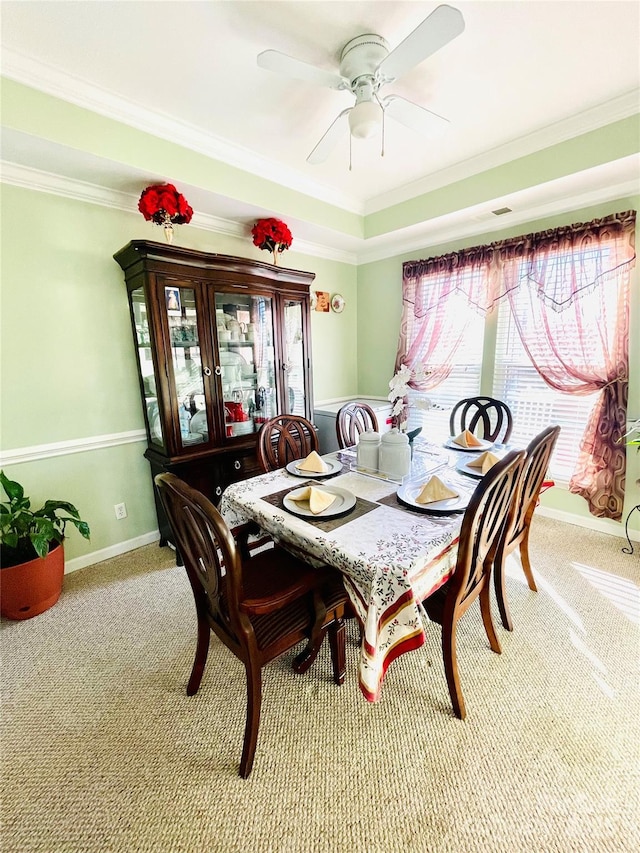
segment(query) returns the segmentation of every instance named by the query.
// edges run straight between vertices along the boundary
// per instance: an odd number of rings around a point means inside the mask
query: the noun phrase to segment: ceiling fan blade
[[[340,76],[274,50],[267,50],[260,53],[257,57],[257,63],[261,68],[283,74],[305,82],[335,89],[343,89],[348,85],[346,80]]]
[[[342,135],[348,131],[348,116],[352,108],[347,108],[339,114],[320,140],[307,158],[307,162],[314,165],[324,162],[331,152],[339,140]]]
[[[408,128],[426,136],[433,136],[445,129],[450,122],[445,118],[399,96],[391,95],[383,100],[383,107],[386,115],[391,117]]]
[[[397,79],[441,48],[464,31],[465,25],[463,17],[459,10],[447,5],[440,5],[380,63],[378,70],[388,81]]]

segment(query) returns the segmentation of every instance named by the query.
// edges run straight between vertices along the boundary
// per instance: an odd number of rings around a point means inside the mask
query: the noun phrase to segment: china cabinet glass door
[[[140,287],[131,293],[131,308],[135,330],[137,346],[137,355],[144,396],[144,400],[150,440],[154,443],[163,446],[163,438],[162,425],[158,403],[155,371],[152,352],[152,345],[148,312],[144,289]]]
[[[290,414],[306,416],[305,353],[303,327],[303,309],[301,301],[286,299],[283,306],[284,315],[283,334],[284,342],[284,371],[285,380],[284,399],[285,411]]]
[[[217,292],[215,298],[216,320],[216,333],[218,345],[218,362],[221,372],[226,437],[231,438],[259,431],[263,423],[277,413],[275,352],[274,341],[273,306],[272,298],[256,295]]]
[[[171,356],[178,408],[181,445],[186,448],[209,441],[207,406],[205,397],[203,369],[198,327],[198,315],[195,290],[189,287],[175,286],[164,286],[164,293],[171,350]]]

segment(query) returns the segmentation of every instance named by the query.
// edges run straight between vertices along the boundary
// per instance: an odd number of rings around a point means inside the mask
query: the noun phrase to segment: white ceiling
[[[371,31],[384,36],[393,48],[439,4],[432,2],[325,2],[247,2],[232,0],[225,2],[115,2],[16,2],[1,0],[2,74],[72,100],[175,138],[319,197],[339,200],[350,209],[369,212],[416,193],[416,189],[440,185],[466,169],[469,174],[483,163],[494,165],[572,134],[614,120],[639,101],[640,4],[636,2],[530,0],[454,2],[465,18],[465,32],[387,88],[451,120],[445,134],[430,141],[388,120],[385,157],[381,159],[377,140],[353,140],[353,171],[348,171],[348,137],[321,166],[308,165],[305,158],[340,111],[354,102],[350,93],[320,88],[258,68],[256,54],[270,47],[336,73],[342,46],[354,36]],[[123,174],[115,168],[76,158],[78,177],[129,192],[138,176]],[[48,169],[57,157],[9,137],[3,140],[3,159]]]

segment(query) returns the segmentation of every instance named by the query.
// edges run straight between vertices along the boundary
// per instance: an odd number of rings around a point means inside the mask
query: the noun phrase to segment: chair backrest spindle
[[[454,407],[451,413],[449,423],[451,435],[456,435],[467,429],[471,432],[489,441],[506,444],[510,438],[513,427],[513,416],[507,404],[495,398],[479,396],[460,400]]]
[[[336,418],[336,431],[338,444],[340,449],[352,446],[356,444],[359,434],[367,430],[378,431],[378,424],[376,416],[372,408],[367,403],[349,402],[340,409]]]
[[[262,427],[258,436],[257,449],[258,460],[262,468],[266,472],[282,468],[292,461],[303,458],[313,451],[319,451],[319,443],[316,430],[313,424],[304,417],[295,415],[278,415],[265,423]]]

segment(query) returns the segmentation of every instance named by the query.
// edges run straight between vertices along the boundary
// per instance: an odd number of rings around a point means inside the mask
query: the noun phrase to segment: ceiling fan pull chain
[[[384,157],[385,149],[384,145],[385,143],[385,111],[380,104],[382,111],[382,126],[381,131],[382,129],[381,138],[381,157]]]
[[[352,137],[350,133],[349,136],[349,171],[352,171]]]

